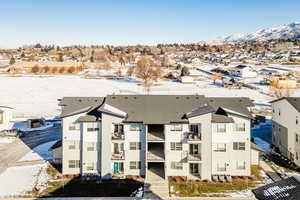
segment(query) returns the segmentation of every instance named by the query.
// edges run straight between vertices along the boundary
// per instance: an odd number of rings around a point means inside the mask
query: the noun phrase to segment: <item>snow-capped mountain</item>
[[[264,41],[276,39],[300,38],[300,24],[299,22],[295,22],[290,24],[274,27],[272,28],[262,29],[254,33],[248,34],[234,34],[230,36],[224,37],[220,37],[208,43],[223,43],[234,42],[255,41]]]

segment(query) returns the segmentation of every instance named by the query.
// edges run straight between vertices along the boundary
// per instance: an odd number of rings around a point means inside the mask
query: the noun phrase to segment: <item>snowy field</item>
[[[123,81],[100,79],[84,79],[77,76],[60,76],[38,77],[40,76],[11,77],[2,75],[0,78],[0,90],[1,96],[0,101],[0,105],[10,106],[15,108],[14,117],[53,117],[58,116],[60,112],[57,99],[67,96],[104,96],[108,94],[143,94],[144,90],[141,86],[137,85],[136,81]],[[152,87],[150,93],[153,94],[165,94],[169,95],[174,94],[196,94],[208,96],[229,97],[249,97],[256,101],[254,103],[263,104],[269,102],[272,98],[258,91],[244,88],[239,90],[235,89],[229,89],[223,88],[217,85],[213,85],[211,80],[202,80],[204,81],[199,81],[194,84],[182,84],[177,82],[167,81],[163,81],[159,82],[160,86],[156,86]],[[300,96],[300,92],[298,90],[296,94]]]
[[[50,177],[47,173],[47,163],[42,164],[34,164],[27,166],[18,166],[9,168],[0,175],[0,197],[11,196],[23,195],[27,193],[32,191],[35,187],[39,188],[44,187],[50,178]],[[18,161],[27,161],[44,160],[48,160],[52,159],[52,152],[48,149],[57,141],[52,141],[40,145],[36,147],[22,158]]]

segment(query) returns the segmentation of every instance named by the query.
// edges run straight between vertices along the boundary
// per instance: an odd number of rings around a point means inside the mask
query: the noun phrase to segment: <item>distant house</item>
[[[11,124],[12,118],[12,114],[13,108],[5,106],[0,106],[0,131],[7,130],[12,128],[12,122]]]
[[[53,153],[53,160],[52,158],[53,163],[58,164],[62,164],[62,140],[58,140],[60,141],[57,141],[54,145],[50,147],[50,149]]]
[[[273,123],[272,138],[272,142],[276,150],[280,152],[283,156],[293,161],[296,165],[300,166],[300,97],[285,97],[272,101],[272,119]]]
[[[233,75],[238,76],[244,78],[249,78],[256,77],[257,75],[257,74],[253,69],[252,67],[243,65],[239,65],[235,67],[234,67],[233,71]]]

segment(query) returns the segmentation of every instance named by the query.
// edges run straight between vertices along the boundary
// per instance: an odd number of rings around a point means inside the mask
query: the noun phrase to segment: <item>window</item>
[[[245,170],[246,168],[246,162],[242,161],[237,161],[236,169],[239,170]]]
[[[69,160],[68,164],[69,168],[79,168],[80,167],[80,163],[79,160]]]
[[[226,131],[226,124],[216,124],[218,134],[219,133],[225,133]]]
[[[171,131],[182,131],[182,124],[171,124]]]
[[[298,160],[298,152],[296,152],[296,160]]]
[[[124,133],[124,125],[122,124],[114,124],[114,133]]]
[[[226,144],[224,143],[217,143],[214,150],[216,152],[226,152]]]
[[[99,131],[98,123],[87,123],[87,131],[90,132]]]
[[[278,114],[280,117],[281,113],[280,108]]]
[[[296,143],[298,143],[299,139],[299,135],[297,133],[296,135]]]
[[[130,161],[130,169],[141,169],[141,162],[135,161]]]
[[[130,124],[130,131],[140,131],[141,129],[139,125],[140,124]]]
[[[199,175],[200,173],[200,164],[196,163],[190,163],[190,173],[193,174]]]
[[[190,132],[194,134],[198,134],[199,132],[198,128],[198,124],[190,124],[189,127],[189,132]]]
[[[172,152],[173,151],[181,151],[182,149],[182,143],[172,142],[170,144]]]
[[[94,142],[87,142],[87,151],[95,151],[96,149],[96,143]]]
[[[113,152],[115,154],[119,154],[124,152],[124,143],[113,143],[113,149],[114,147]]]
[[[130,150],[140,150],[141,148],[141,143],[139,142],[130,142]]]
[[[233,150],[245,150],[245,142],[234,142],[233,145]]]
[[[234,130],[237,132],[244,132],[245,130],[245,123],[236,123],[234,127]]]
[[[72,123],[69,127],[70,132],[71,131],[80,130],[80,124],[78,123]]]
[[[71,150],[79,149],[79,141],[68,141],[69,145],[68,144],[68,149]]]
[[[89,163],[86,164],[86,169],[87,171],[91,171],[95,170],[95,166],[93,162]]]
[[[296,115],[296,125],[298,125],[298,117]]]
[[[171,162],[171,169],[178,170],[182,170],[183,168],[183,164],[179,162]]]
[[[217,171],[222,172],[226,171],[226,163],[219,164],[218,162],[217,167]]]

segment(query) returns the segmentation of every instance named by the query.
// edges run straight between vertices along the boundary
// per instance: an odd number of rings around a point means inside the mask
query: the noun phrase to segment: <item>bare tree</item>
[[[151,81],[153,80],[157,80],[161,73],[161,71],[157,69],[158,68],[152,66],[150,61],[144,56],[143,55],[139,61],[138,61],[135,69],[135,73],[137,77],[143,80],[143,87],[144,87],[146,92],[149,93],[151,85]]]

